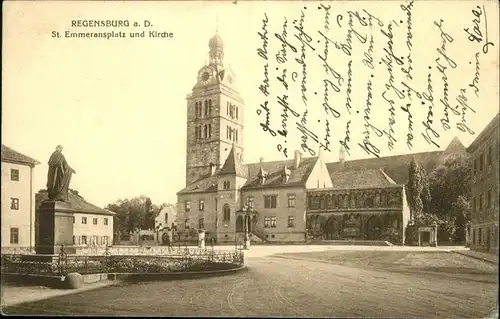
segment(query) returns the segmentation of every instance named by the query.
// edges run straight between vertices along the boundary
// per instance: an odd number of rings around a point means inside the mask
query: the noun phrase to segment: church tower
[[[243,117],[244,103],[237,90],[235,80],[235,76],[231,68],[224,66],[224,45],[220,36],[218,32],[209,40],[209,63],[200,68],[195,86],[187,97],[187,134],[186,157],[186,185],[189,185],[200,179],[213,174],[213,166],[217,170],[222,166],[234,145],[236,156],[243,161]]]

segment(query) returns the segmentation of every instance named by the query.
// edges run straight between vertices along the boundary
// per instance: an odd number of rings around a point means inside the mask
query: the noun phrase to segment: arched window
[[[211,115],[212,109],[212,100],[209,100],[208,107],[208,111],[207,115]]]
[[[210,139],[211,135],[211,124],[208,124],[208,136]]]
[[[208,128],[206,124],[204,126],[204,137],[205,139],[208,138]]]
[[[225,204],[223,207],[223,220],[225,221],[229,221],[230,219],[230,209],[228,204]]]

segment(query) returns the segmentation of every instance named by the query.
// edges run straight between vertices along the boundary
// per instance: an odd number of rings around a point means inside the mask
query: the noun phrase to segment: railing
[[[63,248],[58,256],[54,256],[50,262],[40,259],[47,256],[35,255],[27,260],[26,255],[4,254],[1,258],[1,273],[63,276],[76,271],[81,274],[104,273],[162,273],[211,269],[217,264],[224,264],[228,266],[223,268],[229,268],[244,265],[244,253],[238,250],[230,251],[216,251],[212,249],[178,249],[167,255],[160,256],[146,255],[112,255],[109,248],[101,255],[67,255]],[[34,257],[40,257],[38,261]]]
[[[253,234],[257,237],[261,239],[262,241],[266,242],[268,241],[266,237],[266,232],[261,228],[255,224],[254,224],[252,228],[252,234]]]

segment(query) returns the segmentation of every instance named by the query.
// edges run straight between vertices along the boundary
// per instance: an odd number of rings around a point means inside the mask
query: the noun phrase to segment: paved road
[[[123,284],[3,309],[6,314],[98,315],[133,316],[142,315],[173,316],[342,316],[453,318],[460,317],[477,318],[486,316],[496,303],[496,273],[478,270],[471,273],[466,271],[443,275],[431,272],[421,273],[407,268],[381,269],[374,267],[349,267],[307,260],[289,259],[274,257],[259,257],[248,259],[249,271],[228,276],[178,281]]]

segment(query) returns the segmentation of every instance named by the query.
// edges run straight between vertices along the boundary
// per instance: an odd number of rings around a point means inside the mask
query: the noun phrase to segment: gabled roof
[[[308,158],[302,158],[297,169],[293,168],[294,160],[264,162],[245,164],[241,164],[248,173],[246,176],[240,176],[248,179],[241,189],[266,188],[297,186],[304,186],[317,160],[317,157],[310,157]],[[178,195],[196,193],[203,193],[216,192],[218,188],[217,185],[217,179],[224,167],[212,176],[207,176],[187,186],[176,194]],[[259,173],[262,169],[265,173],[266,177],[263,185],[259,179]],[[289,171],[289,176],[287,181],[283,176],[285,165]]]
[[[245,164],[241,163],[240,159],[236,155],[235,149],[235,145],[234,143],[223,166],[217,174],[220,175],[230,174],[246,178],[248,175],[248,170]]]
[[[196,181],[189,185],[188,185],[177,193],[179,195],[184,194],[195,193],[199,193],[216,192],[218,188],[217,185],[217,177],[215,173],[213,176],[207,176]]]
[[[500,113],[497,113],[496,115],[483,130],[478,136],[469,146],[467,149],[467,152],[474,152],[477,147],[482,143],[485,138],[489,137],[489,135],[493,133],[495,129],[498,129],[499,125],[499,117]]]
[[[307,158],[301,158],[299,165],[297,169],[293,169],[294,160],[263,162],[247,164],[248,170],[249,172],[247,181],[241,189],[276,187],[301,186],[305,184],[316,162],[318,157],[309,157]],[[262,168],[267,175],[262,185],[259,179],[259,172]],[[286,166],[290,171],[288,180],[283,178],[284,166]]]
[[[381,187],[395,185],[395,182],[388,178],[381,169],[359,169],[361,170],[347,171],[340,171],[331,173],[332,184],[332,188],[337,189],[369,188],[370,187]]]
[[[36,160],[18,152],[2,144],[1,151],[1,160],[4,161],[9,161],[18,163],[22,164],[26,164],[32,166],[39,164],[40,164],[40,162]]]
[[[77,212],[94,214],[105,215],[115,215],[115,213],[111,211],[101,208],[86,201],[83,197],[79,195],[74,193],[74,191],[70,191],[68,194],[68,201],[71,205],[71,209],[77,211]],[[48,193],[45,191],[41,191],[36,194],[35,199],[35,204],[37,209],[39,208],[40,204],[44,201],[48,199]]]

